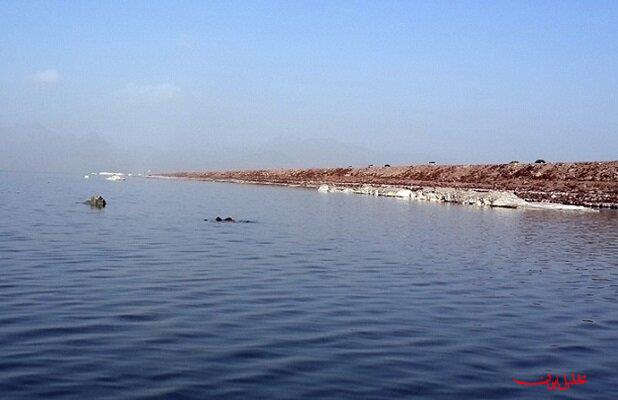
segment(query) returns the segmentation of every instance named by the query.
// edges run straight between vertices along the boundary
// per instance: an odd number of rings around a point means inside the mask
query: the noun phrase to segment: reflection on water
[[[117,183],[59,175],[0,173],[0,397],[26,399],[37,398],[333,398],[538,399],[549,394],[544,387],[528,388],[514,384],[513,378],[531,381],[552,374],[586,373],[589,383],[550,396],[573,399],[612,398],[618,369],[618,212],[590,214],[489,209],[340,194],[325,194],[303,189],[177,181],[133,180]],[[108,200],[108,207],[99,211],[78,203],[98,192]],[[257,222],[250,224],[219,224],[203,221],[219,214]]]

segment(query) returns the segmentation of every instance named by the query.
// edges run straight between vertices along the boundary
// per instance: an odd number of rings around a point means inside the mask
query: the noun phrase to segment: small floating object
[[[103,171],[98,173],[99,175],[108,176],[113,176],[115,175],[120,176],[124,176],[125,174],[121,172],[109,172]]]
[[[85,175],[84,178],[84,179],[88,179],[91,177],[89,175]]]
[[[106,180],[113,181],[125,181],[126,179],[125,177],[117,175],[114,175],[107,178],[106,179]]]
[[[100,209],[105,207],[106,205],[106,200],[100,195],[96,195],[98,196],[93,196],[88,200],[85,201],[84,204],[87,204],[94,208],[98,208]]]
[[[248,224],[252,224],[257,222],[253,220],[246,220],[240,219],[242,220],[237,220],[231,217],[224,218],[218,217],[214,218],[216,219],[204,219],[204,221],[210,221],[220,223],[231,223]]]
[[[218,216],[212,221],[219,222],[224,222],[235,223],[236,221],[234,218],[230,217],[222,218]],[[204,221],[208,221],[208,219],[204,219]]]

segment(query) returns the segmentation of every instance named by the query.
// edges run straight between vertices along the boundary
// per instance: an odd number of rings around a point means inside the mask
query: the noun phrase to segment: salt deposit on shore
[[[545,209],[568,211],[584,211],[593,212],[598,211],[593,209],[580,206],[567,205],[552,203],[528,202],[516,196],[513,192],[488,190],[484,191],[443,187],[438,188],[434,187],[429,187],[413,190],[404,187],[363,185],[355,188],[344,186],[329,185],[323,184],[318,187],[318,191],[326,193],[333,192],[350,193],[400,198],[421,201],[444,202],[468,205],[508,208]]]

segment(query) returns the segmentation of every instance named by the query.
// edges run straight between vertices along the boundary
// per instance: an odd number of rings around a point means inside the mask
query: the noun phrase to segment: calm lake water
[[[72,176],[0,172],[0,399],[106,399],[309,398],[313,399],[378,398],[461,399],[618,399],[618,212],[589,214],[491,209],[329,193],[290,188],[134,178],[118,183]],[[586,373],[589,382],[561,392],[516,385],[511,379],[538,380],[548,373],[559,374]],[[105,210],[94,210],[80,202],[99,192],[109,201]],[[255,223],[217,224],[203,219],[229,215]]]

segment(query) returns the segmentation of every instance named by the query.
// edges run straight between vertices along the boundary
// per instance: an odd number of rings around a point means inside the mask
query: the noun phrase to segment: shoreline
[[[339,192],[405,198],[417,200],[445,202],[495,207],[537,209],[552,209],[590,211],[601,208],[618,209],[618,161],[603,162],[539,164],[524,164],[520,163],[485,165],[425,165],[388,167],[254,170],[230,171],[178,172],[153,174],[148,176],[152,178],[201,180],[205,181],[315,188],[322,192]]]

